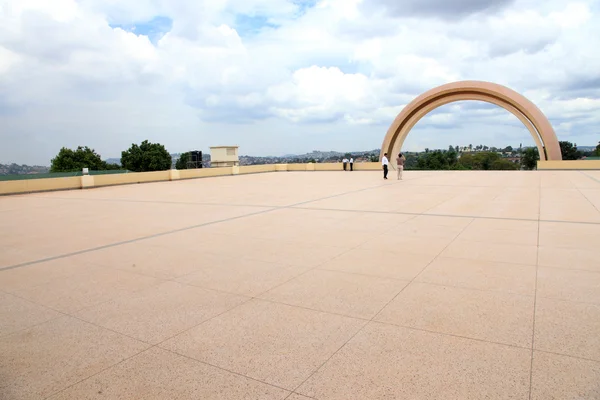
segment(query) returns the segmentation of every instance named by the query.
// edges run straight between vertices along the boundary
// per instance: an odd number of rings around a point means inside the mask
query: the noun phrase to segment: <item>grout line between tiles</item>
[[[593,359],[566,354],[555,352],[545,350],[535,349],[534,351],[538,353],[542,353],[554,355],[571,358],[574,359],[587,361],[599,364],[600,366],[600,359]]]
[[[433,214],[383,211],[331,209],[325,208],[301,207],[301,205],[358,192],[394,185],[400,182],[392,182],[386,184],[364,188],[321,198],[284,206],[273,207],[256,212],[203,223],[154,234],[91,248],[26,262],[10,266],[0,267],[0,271],[8,270],[27,266],[49,261],[66,258],[76,255],[84,254],[104,249],[141,241],[207,226],[213,225],[224,222],[232,221],[252,216],[264,214],[283,209],[296,209],[347,212],[365,213],[395,214],[419,216],[446,217],[472,219],[504,220],[545,222],[556,223],[583,224],[600,225],[600,223],[580,221],[548,220],[541,220],[538,213],[538,219],[512,218],[472,216],[441,214]]]
[[[446,247],[440,251],[436,257],[432,260],[406,285],[389,301],[376,313],[361,327],[357,331],[354,335],[353,335],[344,343],[332,354],[318,367],[303,381],[293,390],[293,393],[299,393],[296,391],[322,368],[351,341],[361,332],[363,331],[366,326],[373,322],[378,315],[401,294],[407,287],[411,285],[420,274],[427,269],[428,266],[436,260],[439,255],[443,253],[471,224],[473,221],[472,219],[454,238]]]
[[[557,220],[534,218],[499,217],[486,216],[468,215],[444,214],[432,213],[428,213],[425,210],[423,213],[413,212],[391,211],[370,210],[348,209],[318,208],[320,207],[302,207],[290,206],[289,208],[308,210],[328,211],[339,212],[369,213],[376,214],[386,214],[409,215],[432,217],[460,218],[467,219],[498,220],[515,221],[534,222],[557,223],[592,225],[600,225],[600,222],[580,221]]]
[[[398,184],[400,182],[388,182],[390,183],[381,184],[337,194],[320,198],[278,207],[274,207],[255,212],[208,222],[193,225],[185,227],[132,239],[108,244],[92,248],[36,260],[10,266],[1,267],[0,271],[8,270],[27,266],[49,261],[66,258],[71,256],[83,254],[104,249],[164,236],[176,233],[225,222],[232,221],[252,216],[269,213],[273,211],[292,208],[301,205],[332,198],[343,196],[349,194],[355,193]]]
[[[54,392],[43,398],[46,400],[51,398],[65,391],[78,384],[94,377],[104,372],[125,362],[128,360],[133,358],[157,346],[151,346],[140,351],[130,356],[123,359],[118,362],[107,367],[85,378],[81,379],[74,383],[69,385],[64,388]]]
[[[538,219],[537,249],[536,256],[535,283],[534,288],[534,302],[533,306],[532,327],[531,353],[530,370],[530,381],[529,394],[528,398],[531,400],[533,387],[533,366],[534,360],[535,338],[535,327],[536,317],[537,297],[538,276],[539,264],[540,242],[540,222]],[[540,194],[538,199],[538,203],[539,211],[538,215],[541,216],[541,199],[542,179],[540,176]]]
[[[600,180],[590,175],[586,172],[582,171],[578,171],[582,174],[590,179],[591,179],[597,182],[598,183],[600,183]]]

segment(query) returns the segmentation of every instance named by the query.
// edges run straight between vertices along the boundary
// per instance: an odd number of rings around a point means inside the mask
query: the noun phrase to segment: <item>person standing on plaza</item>
[[[347,167],[348,159],[344,157],[342,161],[343,163],[343,170],[346,171],[347,171]]]
[[[387,179],[388,171],[389,161],[387,157],[387,153],[385,153],[382,159],[382,163],[384,175],[384,179]]]
[[[401,152],[396,159],[397,167],[397,178],[398,180],[402,180],[402,178],[404,166],[406,159]]]
[[[354,161],[352,157],[351,157],[349,161],[350,169],[350,171],[353,171],[353,165]]]

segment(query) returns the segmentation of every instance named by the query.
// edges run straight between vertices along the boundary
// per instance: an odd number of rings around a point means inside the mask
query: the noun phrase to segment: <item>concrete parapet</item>
[[[210,168],[132,173],[97,175],[86,175],[74,177],[49,178],[6,181],[0,181],[0,195],[61,190],[80,189],[128,184],[167,181],[175,181],[183,179],[190,179],[210,177],[272,172],[332,171],[339,171],[343,169],[342,163],[309,163],[305,164],[272,164]],[[354,171],[367,171],[378,170],[382,167],[377,163],[354,163]],[[587,161],[583,164],[596,163],[593,161]]]
[[[600,160],[563,160],[559,161],[537,161],[537,169],[540,170],[600,170]]]

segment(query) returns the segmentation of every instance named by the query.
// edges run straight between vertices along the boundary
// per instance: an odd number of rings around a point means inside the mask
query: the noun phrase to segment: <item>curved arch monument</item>
[[[430,90],[417,97],[403,109],[393,122],[384,139],[380,157],[385,153],[391,155],[398,154],[409,132],[420,119],[433,110],[443,105],[457,101],[470,100],[476,100],[491,103],[506,109],[518,118],[530,132],[538,148],[541,160],[563,160],[557,137],[549,121],[537,106],[520,94],[502,85],[480,81],[461,81],[443,85]]]

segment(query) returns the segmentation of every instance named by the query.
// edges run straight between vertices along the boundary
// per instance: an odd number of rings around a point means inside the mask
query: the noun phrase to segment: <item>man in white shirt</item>
[[[384,174],[384,179],[387,179],[389,161],[387,157],[387,153],[385,153],[382,159],[382,163]]]
[[[344,157],[342,161],[343,163],[343,168],[345,172],[347,169],[347,167],[348,159]]]
[[[350,171],[353,171],[353,165],[354,161],[352,157],[351,157],[349,161],[350,169]]]

